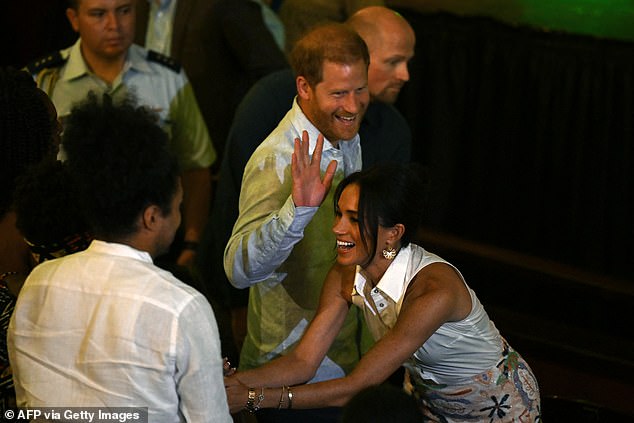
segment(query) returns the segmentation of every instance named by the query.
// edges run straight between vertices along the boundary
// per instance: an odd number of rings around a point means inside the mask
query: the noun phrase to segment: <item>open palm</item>
[[[302,131],[302,139],[295,138],[294,145],[294,150],[291,167],[293,182],[292,187],[292,197],[296,207],[315,207],[320,206],[329,191],[337,166],[337,162],[333,160],[329,163],[322,181],[321,176],[321,171],[320,167],[323,148],[324,138],[322,134],[318,135],[315,149],[311,158],[309,154],[309,139],[307,131]]]

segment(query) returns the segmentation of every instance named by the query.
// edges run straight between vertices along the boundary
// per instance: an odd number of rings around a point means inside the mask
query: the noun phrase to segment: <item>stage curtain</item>
[[[490,18],[457,16],[445,13],[424,14],[400,8],[401,13],[413,24],[417,37],[416,55],[410,67],[411,79],[402,92],[397,105],[410,123],[414,137],[413,160],[426,165],[430,174],[429,207],[425,215],[426,224],[438,230],[572,265],[588,270],[634,281],[634,175],[632,171],[634,152],[634,43],[508,25]]]

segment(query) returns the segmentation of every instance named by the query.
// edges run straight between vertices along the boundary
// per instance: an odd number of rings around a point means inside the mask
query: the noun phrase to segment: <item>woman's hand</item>
[[[240,381],[237,377],[237,373],[224,378],[225,387],[230,413],[234,414],[239,412],[245,408],[248,397],[248,387],[240,382]]]
[[[231,367],[231,364],[227,357],[223,357],[223,376],[230,376],[236,373],[236,371],[237,371],[235,367]]]

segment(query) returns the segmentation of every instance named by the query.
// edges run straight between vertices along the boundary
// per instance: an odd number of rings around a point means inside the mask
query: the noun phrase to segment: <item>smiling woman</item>
[[[493,418],[512,420],[539,421],[541,412],[539,386],[529,366],[501,335],[458,270],[443,259],[410,242],[420,223],[424,185],[416,168],[402,165],[382,165],[349,175],[338,186],[335,195],[335,223],[333,229],[337,239],[337,263],[333,266],[324,283],[318,310],[299,343],[292,352],[259,368],[236,373],[227,379],[226,386],[230,406],[234,412],[246,407],[250,411],[271,407],[300,408],[341,407],[360,391],[370,386],[381,384],[401,366],[405,367],[408,377],[408,390],[417,400],[424,415],[432,421],[463,421],[467,419],[482,421]],[[376,342],[351,373],[344,377],[324,382],[303,384],[312,377],[342,325],[350,303],[359,307]],[[257,405],[248,399],[259,393]]]

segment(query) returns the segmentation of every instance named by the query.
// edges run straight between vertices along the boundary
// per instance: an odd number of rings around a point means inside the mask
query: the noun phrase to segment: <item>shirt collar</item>
[[[151,256],[148,252],[138,250],[129,245],[125,244],[115,243],[98,240],[93,240],[87,250],[96,253],[127,257],[150,263],[153,263]]]
[[[147,50],[133,43],[128,50],[128,53],[124,67],[124,70],[133,69],[144,73],[148,73],[153,72],[148,62],[147,57]]]
[[[83,57],[81,51],[81,39],[80,37],[69,50],[69,57],[66,66],[63,78],[65,80],[69,80],[83,76],[90,73],[90,70]],[[147,62],[146,58],[147,52],[139,46],[132,44],[128,50],[128,52],[122,73],[126,72],[129,69],[134,69],[143,72],[151,73],[151,69]]]
[[[295,96],[291,110],[291,114],[290,118],[298,133],[301,134],[303,130],[307,130],[309,137],[309,154],[312,156],[316,146],[316,141],[320,132],[306,116],[299,105],[297,96]],[[342,149],[349,145],[351,146],[360,139],[358,132],[353,139],[347,140],[341,140],[339,143]],[[324,138],[323,152],[330,150],[338,150],[328,139]]]
[[[407,247],[401,248],[397,255],[392,262],[380,280],[376,287],[386,295],[394,302],[398,302],[402,296],[405,288],[405,284],[403,279],[407,273],[408,264],[411,253],[411,247],[409,244]],[[359,294],[363,296],[364,291],[364,287],[367,281],[361,272],[360,266],[357,267],[354,284],[354,290]]]
[[[89,69],[82,56],[81,51],[81,38],[78,38],[74,45],[70,47],[68,60],[66,64],[63,79],[66,80],[77,78],[89,73]]]

